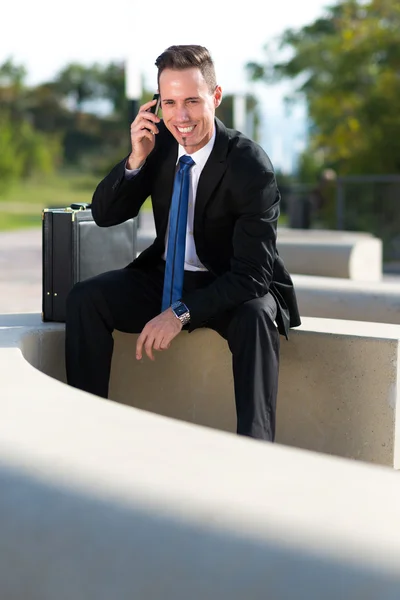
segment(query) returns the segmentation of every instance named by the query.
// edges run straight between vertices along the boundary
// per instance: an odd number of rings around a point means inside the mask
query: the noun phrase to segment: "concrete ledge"
[[[386,323],[400,324],[400,283],[380,282],[361,282],[345,279],[299,275],[292,275],[301,314],[305,316]]]
[[[350,240],[365,238],[371,238],[375,237],[371,232],[358,231],[336,230],[328,229],[304,229],[279,226],[278,229],[278,237],[281,238],[285,237],[294,238],[306,238],[310,239],[315,238],[323,239]]]
[[[154,600],[255,599],[268,597],[288,600],[362,598],[368,588],[376,599],[391,600],[400,595],[400,541],[395,524],[400,521],[400,482],[397,474],[387,469],[275,445],[261,443],[152,414],[98,398],[66,386],[38,371],[22,358],[20,348],[46,370],[55,362],[47,353],[59,351],[63,328],[40,324],[38,318],[9,316],[2,319],[0,334],[1,413],[0,428],[0,598],[99,600],[145,598]],[[293,335],[289,356],[284,349],[284,364],[290,356],[309,377],[307,396],[318,399],[317,374],[307,371],[322,348],[333,365],[326,337],[340,343],[343,324],[308,319],[303,330]],[[397,342],[398,328],[383,328],[380,336],[370,332],[363,343],[384,345]],[[307,398],[297,394],[297,414],[308,420]],[[349,346],[356,345],[360,330],[356,325],[349,326]],[[311,335],[315,354],[306,356],[301,341]],[[349,379],[354,375],[355,365],[349,362]],[[198,335],[210,343],[209,331]],[[189,336],[183,334],[179,339],[184,345]],[[321,376],[330,377],[328,368]]]
[[[361,236],[353,237],[349,235],[320,237],[319,236],[288,236],[278,237],[277,248],[290,274],[299,274],[350,279],[358,281],[380,281],[382,277],[382,243],[380,239],[368,236]]]

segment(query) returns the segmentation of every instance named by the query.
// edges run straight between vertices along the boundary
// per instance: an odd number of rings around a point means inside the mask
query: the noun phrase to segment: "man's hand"
[[[175,338],[182,329],[182,322],[176,317],[171,308],[169,308],[147,323],[140,335],[137,341],[136,352],[136,359],[140,360],[142,357],[143,346],[148,357],[154,361],[153,349],[159,351],[168,349],[172,340]]]
[[[150,112],[149,109],[156,104],[157,100],[153,100],[146,103],[140,107],[138,114],[131,125],[131,140],[132,150],[126,165],[128,169],[136,169],[141,167],[150,153],[154,149],[155,141],[155,136],[159,131],[155,123],[160,123],[160,118],[156,115]]]

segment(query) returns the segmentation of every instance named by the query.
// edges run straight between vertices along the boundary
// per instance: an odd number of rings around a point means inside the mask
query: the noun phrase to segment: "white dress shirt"
[[[205,271],[207,270],[200,261],[197,255],[195,246],[193,230],[194,226],[194,222],[195,202],[200,175],[210,155],[214,145],[216,132],[215,128],[212,137],[208,143],[204,147],[190,155],[195,163],[190,170],[190,182],[188,212],[186,239],[185,260],[184,269],[191,271]],[[140,169],[130,170],[125,167],[125,176],[129,179],[133,177],[138,173]],[[162,259],[166,260],[168,243],[169,220],[168,224],[165,242],[165,252]],[[178,164],[179,158],[187,153],[184,147],[179,144],[177,163]]]

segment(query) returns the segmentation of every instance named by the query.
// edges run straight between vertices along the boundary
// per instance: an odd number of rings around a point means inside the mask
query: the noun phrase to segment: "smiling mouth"
[[[195,126],[191,126],[183,127],[176,126],[180,134],[186,134],[186,135],[190,133],[194,130]]]

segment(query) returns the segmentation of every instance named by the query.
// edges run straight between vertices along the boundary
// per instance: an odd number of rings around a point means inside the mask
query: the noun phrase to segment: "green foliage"
[[[101,68],[96,64],[90,67],[87,67],[77,63],[71,63],[62,70],[57,76],[54,82],[54,87],[61,96],[72,100],[76,109],[81,112],[84,102],[97,98],[101,95],[101,85],[100,81],[101,75]]]
[[[127,105],[125,93],[125,71],[123,63],[115,63],[111,62],[103,68],[100,78],[100,81],[102,85],[102,97],[110,102],[113,108],[113,113],[116,115],[126,116],[127,112]]]
[[[52,172],[60,163],[62,153],[61,136],[54,133],[46,133],[39,131],[29,110],[30,99],[24,83],[26,74],[25,69],[21,66],[15,64],[9,59],[0,66],[0,192],[3,192],[19,179],[28,177],[34,172],[42,175]]]
[[[22,166],[19,160],[18,149],[17,145],[15,141],[13,129],[10,122],[4,118],[0,118],[0,193],[4,191],[21,176]]]
[[[123,62],[113,62],[103,65],[96,63],[89,65],[74,63],[65,66],[52,81],[31,87],[26,85],[26,72],[24,67],[17,64],[10,58],[0,66],[0,194],[18,181],[29,178],[34,174],[45,176],[60,167],[90,172],[100,179],[106,175],[116,163],[130,152],[130,106],[125,96],[125,66]],[[224,101],[221,117],[231,125],[233,120],[232,97],[228,97]],[[257,116],[256,99],[248,96],[248,108]],[[140,103],[150,100],[153,93],[144,89]]]
[[[53,172],[60,163],[61,155],[61,144],[59,138],[54,135],[46,135],[35,130],[27,120],[13,120],[8,113],[4,112],[0,114],[0,192],[5,190],[16,181],[23,178],[27,178],[32,174],[47,174]]]
[[[42,174],[48,174],[53,172],[60,163],[61,155],[61,143],[59,138],[55,135],[50,136],[42,133],[35,130],[28,121],[23,121],[16,126],[14,132],[19,160],[21,164],[23,177],[27,178],[35,173]]]
[[[8,58],[0,67],[0,84],[1,88],[5,88],[13,90],[18,90],[22,89],[25,81],[26,75],[26,69],[22,65],[18,65],[14,64],[12,58]]]
[[[127,117],[127,102],[125,94],[125,66],[123,62],[111,62],[105,65],[95,63],[91,65],[84,65],[77,63],[71,63],[61,70],[52,83],[53,87],[62,98],[72,101],[73,109],[80,112],[84,111],[88,101],[92,101],[107,100],[111,108],[111,113],[115,116],[119,116],[125,120]]]
[[[102,164],[106,154],[111,161],[115,155],[115,161],[127,154],[129,146],[129,127],[126,102],[124,95],[124,66],[111,63],[105,66],[95,64],[87,67],[79,64],[70,64],[58,74],[54,81],[30,88],[24,84],[25,70],[10,59],[0,66],[0,99],[1,137],[4,150],[1,159],[2,188],[6,188],[13,180],[38,172],[47,173],[61,164],[84,168],[91,163],[96,170],[96,159]],[[106,116],[87,112],[89,102],[97,102],[108,99],[110,110]]]
[[[270,82],[286,78],[293,79],[297,84],[297,93],[305,97],[312,125],[310,133],[310,151],[322,154],[324,166],[335,168],[341,176],[351,173],[400,173],[400,113],[397,100],[400,96],[400,46],[398,37],[400,29],[400,0],[345,0],[326,9],[326,14],[312,23],[298,30],[288,30],[280,37],[280,48],[291,51],[290,58],[281,62],[269,61],[262,65],[252,63],[247,66],[253,79],[263,79]]]
[[[320,178],[323,167],[323,163],[320,156],[315,152],[311,152],[307,149],[301,153],[298,160],[297,173],[296,172],[297,179],[300,183],[309,184],[314,184]]]

